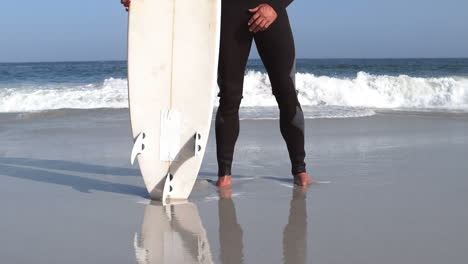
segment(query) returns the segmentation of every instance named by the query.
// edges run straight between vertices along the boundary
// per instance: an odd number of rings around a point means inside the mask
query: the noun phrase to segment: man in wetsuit
[[[231,171],[234,149],[239,133],[239,107],[241,102],[245,70],[253,39],[266,69],[272,86],[272,90],[280,110],[280,131],[286,143],[292,167],[291,171],[295,184],[303,187],[313,182],[306,171],[305,164],[304,135],[304,117],[295,86],[295,50],[293,37],[286,8],[293,0],[222,0],[221,29],[220,46],[218,72],[219,98],[219,105],[215,122],[218,168],[218,179],[216,186],[221,187],[229,186],[231,182]],[[120,0],[128,11],[131,0]]]

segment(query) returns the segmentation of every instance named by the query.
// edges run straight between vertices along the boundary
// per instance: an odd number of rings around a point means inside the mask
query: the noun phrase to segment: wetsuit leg
[[[302,109],[297,96],[297,91],[295,87],[295,50],[293,37],[286,9],[277,10],[278,15],[277,19],[272,23],[268,29],[262,32],[257,32],[254,36],[255,42],[261,58],[268,73],[272,86],[272,90],[278,104],[280,111],[280,130],[283,137],[286,142],[292,166],[291,172],[295,174],[306,171],[305,164],[304,135],[304,118]]]
[[[218,176],[231,175],[231,169],[235,144],[237,140],[239,132],[239,115],[238,111],[242,97],[243,85],[245,69],[251,46],[253,36],[248,30],[247,23],[250,15],[246,7],[247,0],[222,0],[222,7],[220,49],[218,70],[219,100],[219,105],[216,116],[215,125],[218,167]]]

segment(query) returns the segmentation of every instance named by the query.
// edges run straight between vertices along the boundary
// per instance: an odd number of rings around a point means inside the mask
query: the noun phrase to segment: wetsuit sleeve
[[[285,9],[293,0],[269,0],[269,5],[272,6],[275,11],[277,11],[281,9]]]

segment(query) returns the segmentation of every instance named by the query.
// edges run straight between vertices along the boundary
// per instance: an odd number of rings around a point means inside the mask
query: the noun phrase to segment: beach
[[[468,81],[468,1],[302,1],[282,0],[258,1],[176,1],[136,0],[106,1],[25,1],[2,2],[0,54],[0,264],[431,264],[468,264]],[[302,135],[304,131],[306,169],[314,183],[303,187],[294,184],[289,153],[279,125],[290,142],[301,145],[294,162],[302,168]],[[237,109],[239,113],[240,133],[233,154],[231,187],[217,188],[219,155],[221,162],[231,162],[232,135],[237,136]],[[225,154],[217,154],[216,136],[224,142]],[[185,197],[190,192],[188,199],[152,200],[146,185],[153,197]],[[195,165],[198,174],[192,187],[194,176],[186,173]],[[226,115],[216,115],[219,107]]]
[[[306,119],[306,155],[307,171],[317,182],[306,189],[293,186],[290,174],[290,166],[285,144],[280,134],[278,119],[243,119],[234,157],[232,198],[221,198],[213,183],[216,179],[217,167],[213,125],[199,177],[188,202],[167,207],[150,201],[137,166],[130,166],[131,136],[128,109],[104,109],[87,110],[71,109],[18,113],[0,113],[0,234],[0,257],[2,263],[158,263],[175,259],[187,263],[422,263],[464,263],[468,257],[468,212],[464,209],[468,196],[468,113],[448,111],[414,111],[374,109],[375,115],[349,118],[322,118]]]

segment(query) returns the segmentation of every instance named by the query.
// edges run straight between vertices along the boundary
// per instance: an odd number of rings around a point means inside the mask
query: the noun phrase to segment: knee
[[[219,99],[219,106],[218,111],[224,114],[230,114],[237,113],[242,99],[243,80],[241,77],[237,78],[233,78],[233,76],[229,76],[232,78],[218,78],[219,91],[218,95]]]
[[[242,95],[231,95],[221,94],[221,93],[217,95],[220,97],[218,111],[222,113],[223,114],[234,114],[238,113],[241,101],[243,97]]]

